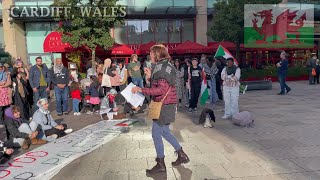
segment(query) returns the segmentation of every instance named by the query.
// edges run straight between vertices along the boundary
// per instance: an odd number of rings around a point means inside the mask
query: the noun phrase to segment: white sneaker
[[[230,119],[232,117],[230,116],[225,115],[221,118],[224,119]]]
[[[79,111],[76,115],[80,116],[81,114]]]
[[[74,115],[77,115],[77,112],[74,112]]]
[[[52,134],[54,135],[47,136],[46,140],[50,142],[53,141],[58,138],[58,135],[56,134]]]
[[[74,131],[71,129],[67,129],[64,131],[66,134],[69,134]]]
[[[94,112],[89,111],[85,114],[90,115],[94,114],[92,113]]]

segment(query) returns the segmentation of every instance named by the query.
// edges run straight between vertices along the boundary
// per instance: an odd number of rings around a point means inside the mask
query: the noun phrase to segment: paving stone
[[[267,139],[265,140],[261,140],[257,141],[258,143],[267,148],[279,148],[294,147],[298,147],[305,146],[304,144],[294,139]]]
[[[243,180],[285,180],[287,179],[280,175],[269,175],[267,176],[261,176],[249,177],[245,177],[241,179]]]
[[[312,146],[308,147],[296,147],[292,148],[291,154],[292,153],[297,157],[307,157],[320,156],[320,150],[319,146]]]
[[[88,175],[88,176],[97,174],[100,164],[100,162],[90,161],[84,162],[86,161],[80,161],[82,160],[78,159],[77,160],[71,163],[60,171],[59,174],[62,176],[60,177],[71,178],[78,176],[84,176]],[[88,165],[89,163],[90,165],[90,166]]]
[[[98,174],[103,174],[107,172],[117,172],[132,171],[136,171],[145,170],[147,167],[147,162],[146,158],[141,158],[139,159],[133,159],[114,161],[109,161],[101,162]]]
[[[306,171],[292,162],[288,160],[273,160],[271,161],[257,161],[257,163],[269,173],[272,174],[290,173],[297,172],[302,172]]]
[[[269,173],[259,166],[256,162],[250,161],[243,161],[245,162],[238,163],[234,163],[222,164],[223,166],[232,177],[238,177],[255,176],[260,176],[269,175]]]
[[[116,173],[109,173],[101,174],[86,176],[80,176],[76,177],[76,180],[106,180],[108,179],[113,180],[128,180],[129,178],[128,172],[118,172]]]
[[[289,180],[319,180],[320,178],[320,171],[312,171],[314,172],[310,172],[296,173],[284,174],[281,176],[283,176]]]
[[[303,158],[289,159],[293,162],[301,167],[307,171],[316,171],[320,170],[320,157],[311,157],[309,158]]]
[[[88,154],[82,157],[81,159],[84,161],[90,161],[88,160],[95,161],[101,161],[118,160],[123,160],[127,159],[127,156],[126,149],[116,148],[109,147],[108,149],[100,150],[93,153]]]
[[[173,169],[167,167],[167,172],[165,173],[159,173],[153,176],[147,175],[145,170],[141,171],[130,171],[129,174],[129,180],[161,180],[176,180],[176,178]]]
[[[175,167],[173,168],[175,175],[178,180],[191,180],[210,179],[216,179],[231,178],[231,177],[228,173],[220,164],[215,164],[217,165],[212,165],[208,166],[204,165],[198,166],[194,166],[182,167],[184,166]]]
[[[295,158],[297,157],[293,151],[292,153],[292,148],[274,148],[272,149],[261,150],[257,150],[254,152],[262,158],[262,159],[267,160],[284,159]]]

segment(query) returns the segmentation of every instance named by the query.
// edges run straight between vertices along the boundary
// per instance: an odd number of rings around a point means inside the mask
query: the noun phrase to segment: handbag
[[[316,76],[317,74],[315,68],[312,68],[312,76]]]
[[[104,71],[102,78],[102,81],[101,86],[104,87],[111,87],[111,82],[110,77],[107,73],[107,67]]]
[[[164,101],[169,93],[171,89],[171,87],[170,87],[163,99],[159,102],[156,102],[152,100],[149,105],[149,107],[148,118],[152,120],[158,120],[160,117],[161,109]]]

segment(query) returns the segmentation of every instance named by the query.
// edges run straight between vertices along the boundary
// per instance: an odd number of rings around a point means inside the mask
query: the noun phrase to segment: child
[[[74,115],[81,115],[79,108],[79,105],[81,101],[81,95],[80,84],[76,82],[72,82],[70,88],[72,101],[73,103],[73,107]]]
[[[7,162],[12,154],[13,154],[14,150],[12,149],[13,145],[13,142],[11,141],[6,141],[4,142],[0,140],[0,164],[3,164]]]
[[[99,85],[97,77],[93,76],[90,77],[90,78],[92,82],[91,83],[89,89],[90,96],[90,100],[89,102],[91,106],[91,111],[88,111],[87,114],[89,114],[89,115],[93,113],[100,103],[99,92],[98,93]],[[98,112],[99,111],[95,112],[98,113]]]
[[[197,58],[193,58],[192,61],[192,65],[189,69],[188,74],[189,72],[189,76],[190,88],[191,96],[189,104],[189,112],[195,111],[196,113],[197,109],[197,106],[201,88],[202,78],[202,70],[198,65],[198,63]]]

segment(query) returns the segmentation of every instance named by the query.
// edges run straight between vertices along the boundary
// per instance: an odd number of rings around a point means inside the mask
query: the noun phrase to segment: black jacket
[[[13,140],[13,138],[27,138],[30,136],[26,133],[20,132],[18,129],[22,123],[27,123],[28,125],[28,121],[24,119],[21,120],[21,122],[15,120],[8,117],[5,117],[4,124],[6,128],[7,136],[9,140]]]
[[[61,72],[62,73],[54,73],[53,67],[51,70],[51,75],[52,83],[55,85],[59,84],[63,84],[67,85],[70,81],[70,78],[68,69],[65,67],[64,66]]]

